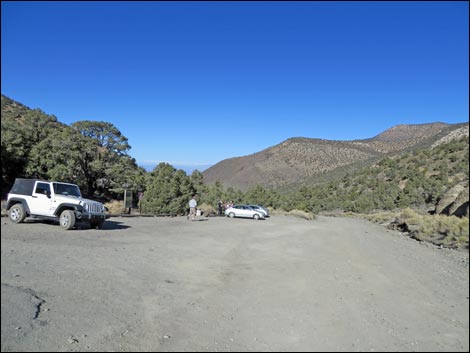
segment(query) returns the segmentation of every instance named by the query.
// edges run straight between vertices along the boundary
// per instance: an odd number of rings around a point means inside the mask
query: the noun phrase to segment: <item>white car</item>
[[[225,210],[225,215],[230,217],[232,218],[236,217],[251,218],[256,220],[260,219],[264,219],[265,217],[264,213],[256,210],[249,206],[245,205],[235,205]]]
[[[269,212],[267,208],[257,205],[253,205],[249,204],[251,205],[246,205],[253,208],[254,210],[264,213],[265,217],[269,217]]]

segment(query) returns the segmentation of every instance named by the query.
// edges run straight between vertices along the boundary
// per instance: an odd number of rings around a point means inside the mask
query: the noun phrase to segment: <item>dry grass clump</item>
[[[437,245],[441,245],[454,248],[468,248],[469,242],[469,219],[464,217],[462,219],[455,216],[435,215],[422,215],[410,209],[406,209],[402,211],[399,219],[405,223],[412,234],[413,237],[419,240],[426,241],[430,241]]]
[[[120,214],[123,212],[124,206],[124,201],[112,200],[111,201],[104,204],[105,206],[108,210],[107,214]]]
[[[423,214],[409,208],[394,212],[385,212],[363,215],[360,216],[374,222],[383,224],[387,224],[389,228],[398,229],[402,231],[408,232],[411,237],[420,241],[430,242],[436,245],[458,249],[468,249],[469,245],[469,219],[465,217],[461,218],[455,216],[437,215]]]
[[[316,218],[315,214],[295,209],[290,211],[278,210],[270,209],[270,214],[273,215],[289,215],[308,220],[312,220],[316,219]]]
[[[207,217],[211,215],[217,215],[217,211],[213,206],[206,203],[205,203],[198,205],[198,207],[197,208],[201,210],[203,213],[203,215]]]
[[[383,212],[379,212],[367,215],[367,219],[376,223],[383,224],[391,223],[392,222],[396,219],[398,213],[390,211],[385,211]]]
[[[294,209],[288,212],[288,215],[290,215],[308,220],[312,220],[316,219],[316,216],[312,213]]]

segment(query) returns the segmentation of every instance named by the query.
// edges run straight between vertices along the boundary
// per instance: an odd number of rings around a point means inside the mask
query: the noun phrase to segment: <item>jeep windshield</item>
[[[80,188],[76,185],[71,184],[53,183],[53,185],[54,191],[56,195],[58,194],[62,195],[69,196],[81,197]]]

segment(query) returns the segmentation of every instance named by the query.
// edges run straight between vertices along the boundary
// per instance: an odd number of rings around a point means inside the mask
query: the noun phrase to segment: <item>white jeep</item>
[[[17,178],[8,196],[5,207],[8,211],[10,220],[15,223],[21,223],[28,217],[58,220],[60,225],[67,230],[74,227],[76,220],[84,221],[89,223],[91,227],[101,229],[107,217],[105,206],[102,203],[87,199],[82,198],[80,190],[77,185],[68,183],[46,181],[34,179],[25,179]]]

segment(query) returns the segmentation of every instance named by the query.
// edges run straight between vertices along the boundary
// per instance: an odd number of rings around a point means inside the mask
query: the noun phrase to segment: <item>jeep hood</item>
[[[90,199],[88,199],[74,196],[60,195],[56,195],[55,199],[60,202],[77,204],[80,203],[101,203]]]

